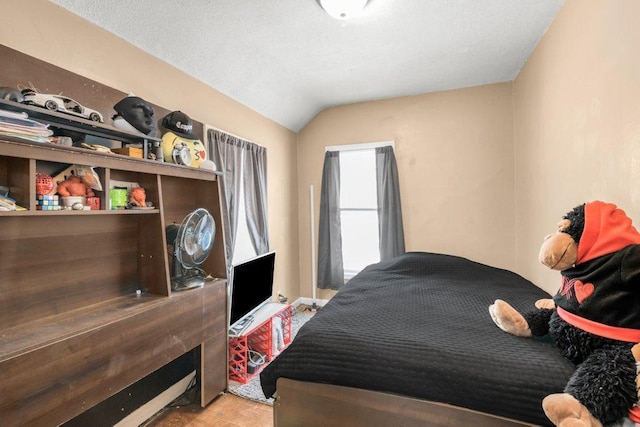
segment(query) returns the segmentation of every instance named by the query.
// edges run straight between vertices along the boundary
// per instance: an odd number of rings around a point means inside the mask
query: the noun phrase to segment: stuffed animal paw
[[[602,423],[593,417],[587,408],[572,396],[566,393],[560,393],[556,394],[552,394],[544,398],[542,403],[543,409],[548,418],[555,426],[564,427],[602,427]]]
[[[545,299],[540,299],[535,302],[535,307],[539,309],[555,309],[556,307],[554,302],[552,298],[543,298]]]
[[[506,332],[517,336],[526,337],[530,337],[532,334],[527,321],[521,314],[505,301],[499,299],[489,306],[489,311],[492,319],[499,328]]]

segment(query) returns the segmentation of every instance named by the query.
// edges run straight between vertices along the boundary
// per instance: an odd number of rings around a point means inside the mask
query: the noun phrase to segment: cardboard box
[[[142,148],[130,147],[125,147],[123,148],[111,149],[113,152],[118,154],[130,156],[130,157],[143,158],[143,150]]]

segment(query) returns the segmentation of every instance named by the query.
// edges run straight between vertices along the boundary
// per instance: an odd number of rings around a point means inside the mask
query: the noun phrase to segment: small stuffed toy
[[[85,184],[81,177],[76,175],[72,175],[64,181],[59,184],[57,190],[59,195],[64,196],[75,196],[94,197],[95,195],[91,187]]]
[[[143,187],[134,187],[130,192],[129,197],[129,201],[131,205],[138,207],[146,207],[146,193]]]
[[[565,357],[577,367],[563,392],[547,396],[542,403],[546,416],[557,426],[605,426],[617,423],[627,416],[633,421],[640,422],[640,408],[635,406],[638,400],[636,358],[640,358],[640,285],[640,235],[627,215],[613,204],[596,201],[578,206],[564,216],[555,233],[546,237],[539,254],[539,259],[545,266],[561,272],[561,287],[553,299],[540,300],[535,303],[537,309],[521,314],[503,300],[497,300],[488,308],[494,323],[504,331],[521,337],[549,335]]]

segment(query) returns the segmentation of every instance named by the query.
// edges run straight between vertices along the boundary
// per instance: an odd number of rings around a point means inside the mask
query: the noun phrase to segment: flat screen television
[[[271,300],[273,292],[273,284],[275,261],[275,252],[272,251],[233,265],[230,293],[230,330],[238,330],[242,323],[263,305]]]

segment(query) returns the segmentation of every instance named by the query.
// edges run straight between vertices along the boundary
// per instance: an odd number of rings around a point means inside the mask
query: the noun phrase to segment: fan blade
[[[207,251],[211,247],[213,239],[212,233],[213,227],[212,229],[213,223],[212,225],[211,217],[205,216],[201,218],[196,227],[196,232],[198,243],[202,247],[203,251]]]
[[[184,249],[187,254],[192,255],[196,252],[199,246],[197,240],[198,235],[197,234],[192,226],[188,226],[185,231],[183,240],[184,242]]]

